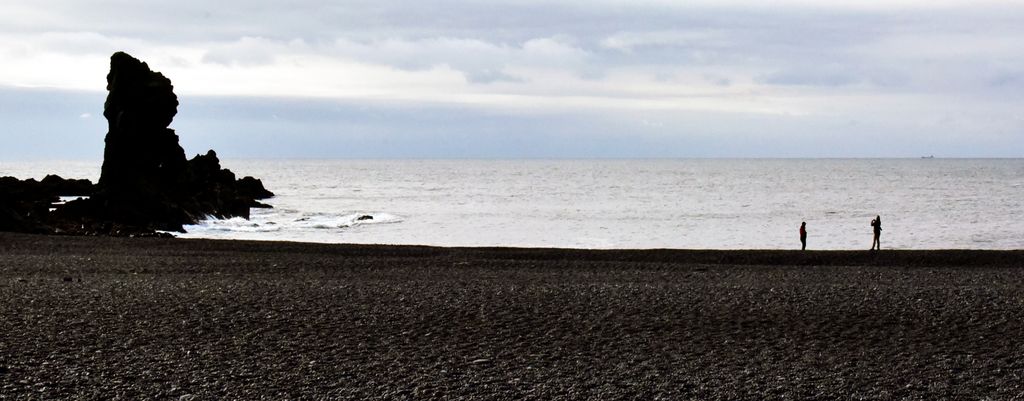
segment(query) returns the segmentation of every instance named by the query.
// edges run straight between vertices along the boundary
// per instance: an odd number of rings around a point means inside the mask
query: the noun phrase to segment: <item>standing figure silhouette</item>
[[[801,250],[805,250],[806,248],[807,231],[806,230],[806,222],[802,222],[800,227],[799,230],[799,235],[802,246]]]
[[[873,239],[872,243],[871,250],[880,250],[880,235],[882,230],[881,225],[881,221],[880,216],[876,215],[876,218],[871,221],[871,225],[873,228]]]

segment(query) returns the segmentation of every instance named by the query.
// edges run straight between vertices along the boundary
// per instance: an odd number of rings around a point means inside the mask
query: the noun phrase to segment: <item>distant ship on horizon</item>
[[[936,158],[932,155],[927,155],[929,156],[922,156],[921,159],[932,159]]]

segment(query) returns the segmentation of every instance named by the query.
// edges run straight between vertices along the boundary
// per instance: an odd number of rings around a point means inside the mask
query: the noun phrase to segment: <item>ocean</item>
[[[807,222],[808,249],[869,249],[872,237],[871,218],[882,216],[882,248],[909,249],[1024,249],[1024,159],[682,159],[678,160],[226,160],[221,163],[239,176],[253,175],[278,195],[266,201],[274,209],[254,209],[251,219],[210,220],[188,227],[182,238],[250,239],[337,243],[594,248],[777,249],[799,249],[798,227]],[[47,173],[98,180],[100,162],[0,162],[0,175],[41,178]]]

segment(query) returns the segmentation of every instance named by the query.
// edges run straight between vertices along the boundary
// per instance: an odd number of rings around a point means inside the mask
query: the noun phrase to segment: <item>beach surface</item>
[[[646,399],[981,399],[1002,400],[1024,399],[1024,251],[780,251],[582,250],[340,245],[143,238],[58,237],[0,233],[0,399]]]

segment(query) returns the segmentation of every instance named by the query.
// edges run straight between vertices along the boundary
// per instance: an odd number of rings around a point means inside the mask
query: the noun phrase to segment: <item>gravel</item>
[[[0,399],[274,399],[442,399],[475,400],[562,399],[728,400],[817,399],[1024,400],[1024,253],[963,251],[802,252],[772,251],[609,251],[404,247],[135,238],[64,237],[0,234]]]

